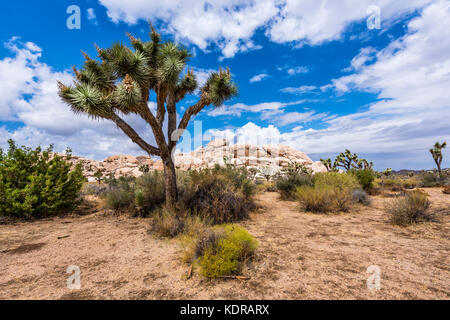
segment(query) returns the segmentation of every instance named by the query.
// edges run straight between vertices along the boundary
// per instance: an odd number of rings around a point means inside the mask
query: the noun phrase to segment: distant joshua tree
[[[232,82],[229,69],[211,73],[207,81],[199,90],[200,96],[196,103],[188,107],[177,126],[177,103],[187,95],[195,92],[198,86],[194,73],[189,69],[183,74],[190,55],[188,50],[173,42],[162,42],[159,35],[151,25],[150,41],[146,42],[127,34],[131,41],[132,49],[121,43],[114,44],[111,48],[103,49],[96,46],[100,60],[91,59],[84,51],[85,63],[81,70],[73,69],[76,76],[76,82],[70,87],[58,82],[60,98],[71,107],[73,112],[86,114],[95,119],[105,119],[113,121],[130,139],[150,155],[160,156],[164,165],[166,200],[167,205],[173,207],[177,199],[176,173],[172,154],[177,143],[192,117],[196,115],[208,105],[221,106],[224,102],[237,94],[237,86]],[[157,147],[150,145],[127,123],[122,119],[121,114],[137,114],[150,125]],[[149,107],[149,98],[152,90],[156,93],[156,111],[152,112]],[[168,116],[167,123],[167,135],[162,131],[166,112]]]
[[[328,171],[337,171],[339,166],[348,171],[352,169],[361,170],[372,170],[373,166],[373,162],[369,162],[363,158],[359,158],[357,154],[353,153],[353,155],[350,150],[346,149],[345,152],[338,155],[333,163],[330,158],[326,159],[319,159],[324,165]]]
[[[436,164],[438,171],[440,177],[442,178],[441,166],[443,158],[442,151],[442,149],[446,147],[446,142],[444,142],[441,144],[438,142],[436,142],[434,146],[434,147],[429,150]]]

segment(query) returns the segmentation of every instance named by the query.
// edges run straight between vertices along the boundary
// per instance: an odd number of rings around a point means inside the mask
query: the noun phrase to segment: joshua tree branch
[[[112,112],[111,117],[111,119],[129,138],[135,143],[148,153],[153,155],[160,156],[160,151],[159,149],[155,147],[150,145],[146,142],[137,134],[135,130],[116,114]]]

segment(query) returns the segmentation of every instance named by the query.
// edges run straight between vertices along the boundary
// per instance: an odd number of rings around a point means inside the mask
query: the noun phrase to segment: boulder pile
[[[302,164],[311,169],[314,173],[321,172],[326,172],[325,166],[320,162],[313,162],[304,152],[298,151],[288,146],[276,145],[271,145],[259,146],[248,144],[240,144],[230,145],[228,140],[225,139],[221,140],[213,140],[205,147],[201,147],[190,153],[179,153],[175,155],[175,166],[181,170],[191,170],[203,168],[213,168],[216,164],[223,165],[228,163],[237,166],[245,166],[275,173],[290,164],[297,163]],[[146,167],[150,170],[154,170],[163,171],[163,166],[162,161],[152,159],[148,156],[114,155],[101,161],[97,161],[75,156],[70,160],[74,165],[82,160],[83,171],[86,177],[91,181],[95,180],[93,175],[98,171],[102,172],[104,176],[112,174],[116,177],[123,176],[133,176],[137,177],[143,174],[141,168]]]

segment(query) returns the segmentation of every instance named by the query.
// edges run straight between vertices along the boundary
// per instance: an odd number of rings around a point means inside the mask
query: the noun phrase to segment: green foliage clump
[[[106,203],[109,208],[119,211],[130,211],[136,215],[146,216],[154,210],[162,206],[165,200],[165,187],[163,174],[159,172],[154,171],[145,174],[139,178],[129,177],[120,177],[119,179],[109,178],[108,183],[110,188],[106,193]]]
[[[359,183],[357,179],[353,174],[347,173],[331,172],[326,173],[317,173],[314,177],[314,182],[315,186],[322,187],[331,187],[337,189],[346,189],[351,190],[356,189],[360,187]]]
[[[404,226],[422,221],[431,221],[433,218],[429,212],[430,202],[427,195],[425,193],[418,190],[415,190],[408,193],[403,197],[394,200],[386,206],[386,210],[390,215],[390,219],[391,223],[402,226]]]
[[[237,225],[230,224],[222,226],[214,231],[215,233],[199,240],[197,254],[199,255],[198,262],[201,268],[201,274],[206,277],[211,278],[215,278],[223,276],[239,274],[245,261],[253,256],[259,244],[244,228]]]
[[[305,211],[316,213],[343,212],[346,212],[350,210],[352,202],[352,197],[350,189],[344,188],[339,188],[323,185],[315,185],[314,187],[304,186],[297,188],[296,195],[297,199],[300,203]]]
[[[52,146],[44,150],[38,147],[34,150],[24,146],[20,147],[16,146],[13,140],[8,140],[9,148],[6,153],[0,148],[0,215],[17,218],[26,219],[47,217],[73,210],[81,201],[79,197],[84,180],[80,163],[71,171],[71,165],[68,161],[71,155],[68,148],[65,158],[54,153]]]
[[[375,178],[373,171],[368,169],[363,169],[361,170],[351,170],[350,172],[356,177],[358,181],[361,186],[365,191],[370,192],[374,186],[374,182]]]
[[[281,198],[284,200],[295,200],[295,192],[298,187],[303,186],[314,186],[314,179],[312,175],[306,174],[302,174],[295,172],[290,172],[282,176],[279,176],[276,180],[276,188],[280,194]]]
[[[440,180],[439,175],[438,175],[433,172],[427,172],[422,175],[420,184],[422,188],[423,187],[436,187],[440,185]]]

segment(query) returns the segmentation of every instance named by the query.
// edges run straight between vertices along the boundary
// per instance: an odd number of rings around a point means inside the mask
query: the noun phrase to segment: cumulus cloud
[[[393,41],[384,49],[374,54],[373,49],[361,50],[349,67],[356,73],[333,80],[330,86],[344,94],[357,90],[378,93],[379,101],[374,103],[366,110],[343,116],[336,116],[324,120],[324,128],[314,128],[306,129],[299,127],[288,132],[281,133],[279,137],[281,142],[317,157],[334,155],[347,148],[363,155],[374,161],[378,169],[388,166],[398,169],[403,168],[432,168],[434,164],[427,151],[435,141],[450,140],[450,80],[450,38],[447,33],[450,28],[450,3],[446,1],[437,1],[423,10],[422,14],[409,22],[407,34],[401,38]],[[450,150],[444,150],[444,166],[449,167]],[[253,128],[255,135],[265,128]]]
[[[316,86],[310,85],[301,85],[303,86],[295,87],[287,87],[280,90],[280,91],[284,93],[299,94],[308,93],[316,91],[318,89]]]
[[[367,8],[374,4],[380,6],[382,17],[382,25],[389,25],[389,21],[422,7],[432,0],[412,0],[408,1],[388,0],[380,0],[375,2],[371,0],[344,0],[340,1],[330,0],[319,0],[315,1],[305,0],[217,0],[213,1],[201,0],[179,0],[157,1],[133,0],[98,0],[102,5],[106,7],[108,15],[112,21],[117,22],[122,21],[133,25],[139,20],[145,20],[149,19],[163,21],[167,27],[166,31],[172,33],[180,39],[186,39],[204,51],[211,45],[216,45],[222,52],[224,58],[231,58],[237,53],[262,48],[253,42],[252,37],[258,29],[263,29],[270,40],[278,43],[295,42],[300,45],[305,44],[317,45],[329,41],[339,39],[348,26],[353,22],[368,18]]]
[[[251,78],[250,79],[249,81],[250,83],[259,82],[268,77],[270,76],[266,73],[261,73],[256,75]]]
[[[297,100],[299,101],[287,102],[268,102],[251,105],[246,104],[242,103],[238,103],[231,105],[226,105],[222,107],[211,110],[208,114],[211,116],[222,116],[226,115],[230,116],[241,116],[241,114],[246,112],[253,113],[258,113],[263,119],[267,116],[265,115],[270,112],[270,115],[273,115],[273,112],[283,112],[283,108],[290,106],[299,105],[304,103],[309,100]]]

